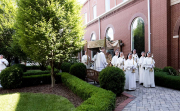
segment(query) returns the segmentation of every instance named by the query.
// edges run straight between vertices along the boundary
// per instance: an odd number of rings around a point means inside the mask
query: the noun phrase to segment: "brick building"
[[[133,49],[135,44],[138,44],[134,42],[133,33],[133,24],[136,18],[140,18],[144,23],[144,52],[150,51],[153,53],[156,63],[156,67],[162,68],[166,66],[172,66],[177,69],[180,69],[180,42],[179,38],[180,24],[180,0],[85,0],[87,1],[83,4],[82,13],[84,19],[84,23],[86,26],[85,32],[84,39],[88,41],[95,40],[103,39],[109,34],[113,40],[122,40],[124,44],[122,49],[125,55],[125,56]],[[89,54],[90,58],[94,54]]]

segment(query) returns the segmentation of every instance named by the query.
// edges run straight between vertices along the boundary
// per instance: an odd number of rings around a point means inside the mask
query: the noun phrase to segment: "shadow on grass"
[[[15,93],[13,94],[6,94],[0,95],[0,111],[71,111],[75,109],[74,105],[67,99],[61,96],[49,94],[35,93]]]

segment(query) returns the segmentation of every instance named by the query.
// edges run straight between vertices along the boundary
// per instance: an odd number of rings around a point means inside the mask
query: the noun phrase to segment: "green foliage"
[[[68,72],[69,73],[71,65],[70,63],[65,62],[61,64],[61,68],[62,72]]]
[[[71,111],[75,110],[75,108],[73,104],[67,99],[64,97],[57,95],[52,94],[34,93],[15,93],[11,94],[6,94],[0,95],[0,110],[3,111]]]
[[[180,76],[176,76],[168,75],[168,73],[166,72],[155,72],[155,81],[156,85],[169,88],[180,90]]]
[[[40,66],[26,66],[26,69],[29,70],[35,70],[40,69]]]
[[[154,70],[154,72],[162,72],[164,71],[160,68],[155,67]]]
[[[111,90],[113,92],[117,95],[120,95],[124,90],[125,80],[125,76],[124,71],[123,71],[120,69],[116,67],[107,67],[101,71],[99,75],[99,79],[98,77],[100,83],[100,87],[107,90]]]
[[[46,69],[49,71],[51,71],[51,66],[49,64]],[[59,70],[55,68],[54,69],[55,72],[59,72]]]
[[[21,64],[17,64],[13,65],[13,66],[21,68],[23,72],[26,72],[27,70],[25,65]]]
[[[61,73],[62,82],[76,94],[84,100],[85,100],[81,105],[76,108],[76,111],[113,111],[115,107],[115,104],[116,96],[113,92],[102,89],[87,83],[84,81],[74,76],[67,73]]]
[[[2,87],[6,89],[11,89],[20,87],[22,83],[23,72],[21,68],[14,66],[10,66],[12,67],[9,67],[5,69],[0,73],[1,83]]]
[[[177,76],[177,72],[176,71],[173,67],[169,66],[166,67],[165,68],[164,66],[163,71],[168,73],[168,74],[173,76]],[[169,72],[169,70],[170,70],[170,71]]]
[[[71,74],[83,80],[85,80],[86,74],[86,66],[82,63],[77,63],[73,65],[70,67],[70,74]]]
[[[25,86],[30,86],[42,84],[50,84],[51,82],[51,74],[41,74],[37,75],[33,75],[27,76],[23,76],[23,80],[22,85]],[[60,83],[61,81],[61,77],[58,73],[55,78],[56,79],[56,83]]]
[[[48,71],[34,70],[30,70],[28,71],[23,73],[23,76],[38,75],[43,74],[50,74],[50,73],[49,69]]]

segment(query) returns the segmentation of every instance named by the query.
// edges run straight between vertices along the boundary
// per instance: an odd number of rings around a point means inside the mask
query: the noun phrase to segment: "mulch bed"
[[[64,85],[62,84],[55,84],[54,88],[50,87],[52,86],[48,84],[44,85],[40,85],[36,86],[26,87],[15,89],[4,89],[0,88],[0,94],[14,93],[21,92],[39,93],[50,94],[60,95],[66,98],[73,104],[74,104],[75,107],[79,106],[82,102],[83,104],[83,100],[72,92],[71,90]],[[125,101],[128,97],[124,95],[121,95],[117,97],[116,100],[116,107],[121,103]]]

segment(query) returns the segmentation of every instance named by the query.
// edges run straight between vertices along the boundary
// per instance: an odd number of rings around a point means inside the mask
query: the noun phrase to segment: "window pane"
[[[114,33],[112,28],[108,28],[106,35],[106,38],[110,38],[110,40],[114,40]]]
[[[105,6],[106,12],[110,10],[110,0],[105,0]]]
[[[94,19],[95,19],[97,15],[96,6],[96,4],[93,8],[93,15]]]

